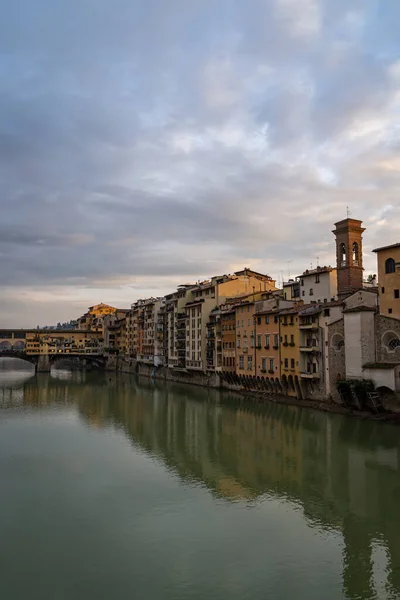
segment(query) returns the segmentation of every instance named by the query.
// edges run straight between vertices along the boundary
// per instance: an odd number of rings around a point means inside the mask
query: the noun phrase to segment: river
[[[20,363],[0,361],[0,598],[6,600],[187,600],[275,600],[400,599],[400,429],[392,425],[359,420],[273,403],[258,407],[237,395],[175,384],[163,384],[130,376],[60,371],[36,377]]]

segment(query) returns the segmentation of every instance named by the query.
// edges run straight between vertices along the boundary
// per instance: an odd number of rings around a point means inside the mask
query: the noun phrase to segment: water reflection
[[[257,503],[265,500],[266,496],[285,500],[301,508],[310,526],[323,530],[335,531],[343,536],[343,585],[345,597],[352,600],[377,598],[373,558],[383,547],[383,557],[386,561],[385,598],[400,598],[400,526],[399,429],[393,426],[361,421],[274,404],[254,408],[237,395],[171,384],[166,386],[145,380],[101,376],[91,373],[74,373],[71,379],[44,376],[25,380],[20,388],[24,405],[41,406],[53,403],[64,403],[76,406],[80,416],[89,427],[121,427],[133,443],[177,473],[181,479],[202,482],[216,497],[229,501]]]

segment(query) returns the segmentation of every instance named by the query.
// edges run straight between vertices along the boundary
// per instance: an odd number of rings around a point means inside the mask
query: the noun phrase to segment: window
[[[248,356],[248,360],[247,365],[248,370],[252,370],[253,368],[253,356],[249,355],[251,356]]]
[[[240,348],[241,346],[241,340],[239,337],[237,340],[237,348]]]
[[[261,325],[261,317],[257,317],[257,324],[260,325]]]
[[[294,334],[291,334],[290,341],[290,343],[294,345]]]
[[[395,273],[395,262],[393,258],[388,258],[385,262],[385,273]]]
[[[287,346],[288,340],[287,336],[285,333],[284,340],[284,342]]]
[[[319,283],[320,281],[320,275],[319,273],[315,275],[315,283]]]
[[[266,371],[266,361],[267,361],[266,357],[262,357],[261,368],[262,371]]]
[[[384,294],[385,292],[385,287],[382,287],[381,289],[381,293]]]
[[[253,348],[254,348],[254,335],[251,335],[250,338],[250,347]]]
[[[324,315],[325,317],[329,317],[330,315],[330,309],[328,308],[326,309],[324,309]]]
[[[392,314],[392,308],[389,308],[388,311],[389,314]]]
[[[274,322],[275,324],[278,323],[278,319],[279,320],[277,315],[275,315],[274,318]]]
[[[240,327],[240,320],[237,320],[237,327]]]
[[[340,258],[339,262],[341,267],[345,267],[347,264],[347,258],[346,247],[344,243],[342,243],[340,244],[339,253],[339,258]]]
[[[294,319],[293,314],[290,318],[290,325],[293,325],[294,323]]]
[[[244,338],[243,348],[247,349],[245,348],[247,348],[247,337]]]
[[[268,314],[265,318],[265,324],[269,324],[270,320],[270,318]]]
[[[400,347],[400,340],[396,338],[395,338],[391,340],[388,345],[390,349],[394,350],[399,347]]]
[[[287,369],[288,367],[288,363],[289,365],[288,360],[288,358],[285,358],[284,361],[284,368]]]
[[[399,289],[395,289],[394,292],[394,298],[398,299],[400,297],[399,294]]]
[[[294,369],[295,367],[295,360],[293,357],[291,360],[291,369]]]
[[[271,358],[269,360],[269,368],[270,372],[274,372],[274,360],[275,359]]]
[[[239,358],[239,369],[243,370],[244,368],[244,357],[242,354]]]
[[[257,335],[257,347],[261,347],[262,343],[262,337],[261,335]]]
[[[304,286],[304,279],[301,279],[301,286]]]
[[[310,288],[309,295],[312,296],[313,294],[313,288]]]
[[[247,312],[250,312],[250,305],[248,305],[247,308]]]
[[[352,259],[354,267],[359,265],[359,249],[358,244],[357,242],[353,242],[352,249]]]
[[[304,289],[302,292],[302,296],[305,296],[305,292]]]
[[[270,344],[270,334],[266,334],[265,337],[265,346],[269,348]]]
[[[279,344],[278,334],[274,334],[274,348],[277,348]]]

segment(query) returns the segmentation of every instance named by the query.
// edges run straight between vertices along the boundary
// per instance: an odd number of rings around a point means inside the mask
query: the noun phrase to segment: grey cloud
[[[297,0],[298,18],[282,0],[211,3],[198,0],[139,1],[73,0],[66,2],[18,0],[0,5],[0,210],[0,285],[15,289],[16,297],[21,287],[50,286],[62,295],[66,282],[79,290],[147,276],[155,283],[162,276],[188,279],[228,270],[230,265],[253,261],[275,277],[293,259],[293,271],[301,270],[319,255],[323,261],[334,262],[332,222],[344,216],[346,205],[368,224],[366,248],[381,236],[381,202],[397,208],[399,183],[396,171],[381,166],[382,158],[390,162],[398,153],[386,129],[379,139],[350,140],[349,131],[357,121],[385,119],[396,127],[389,107],[399,83],[387,70],[399,54],[399,43],[389,23],[398,17],[398,4],[388,2],[378,15],[361,0]]]

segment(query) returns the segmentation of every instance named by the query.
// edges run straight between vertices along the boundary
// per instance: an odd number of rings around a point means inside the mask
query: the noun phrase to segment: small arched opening
[[[385,273],[387,274],[391,273],[395,273],[396,269],[395,260],[392,258],[388,258],[385,262]]]
[[[359,264],[359,247],[357,242],[353,242],[352,247],[352,261],[354,266],[358,266]]]
[[[339,263],[341,267],[343,267],[347,266],[347,254],[346,247],[345,243],[341,243],[339,247]]]

